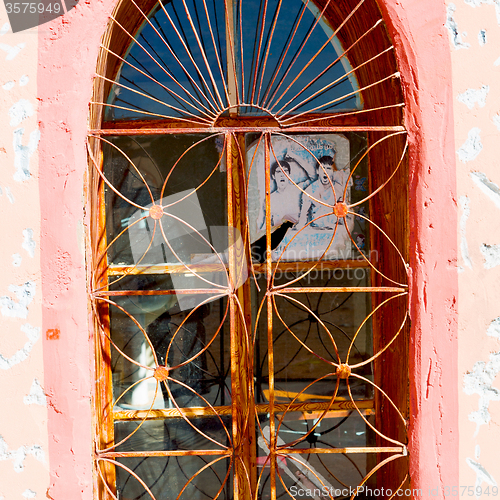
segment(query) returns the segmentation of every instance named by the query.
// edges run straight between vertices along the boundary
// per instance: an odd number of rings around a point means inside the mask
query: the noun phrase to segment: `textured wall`
[[[0,249],[0,392],[2,399],[0,410],[0,499],[44,498],[48,486],[49,464],[47,424],[47,398],[45,394],[42,346],[42,289],[40,263],[40,220],[38,178],[38,149],[40,137],[37,118],[38,103],[36,98],[38,53],[38,34],[36,29],[14,34],[10,31],[7,16],[2,2],[0,9],[0,222],[2,230]]]
[[[453,3],[448,1],[446,26],[449,30],[453,72],[455,131],[457,159],[457,184],[459,220],[458,234],[459,252],[459,378],[460,396],[459,403],[460,425],[460,484],[487,487],[500,486],[500,461],[498,457],[498,444],[500,440],[500,330],[500,177],[499,151],[500,137],[500,2],[496,0],[458,0]]]

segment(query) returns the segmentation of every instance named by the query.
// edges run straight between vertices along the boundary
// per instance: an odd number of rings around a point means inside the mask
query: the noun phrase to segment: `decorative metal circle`
[[[345,364],[341,364],[337,369],[337,371],[336,373],[338,377],[342,379],[346,379],[350,376],[351,372],[351,368],[349,365]]]
[[[164,214],[163,209],[160,205],[154,205],[150,208],[149,213],[149,215],[152,219],[159,220],[163,215]]]
[[[154,377],[157,381],[161,382],[166,380],[167,379],[169,374],[169,370],[166,366],[160,365],[155,369],[154,373]]]
[[[334,205],[333,210],[334,214],[338,217],[341,218],[345,217],[347,215],[348,209],[346,203],[342,202],[338,202]]]

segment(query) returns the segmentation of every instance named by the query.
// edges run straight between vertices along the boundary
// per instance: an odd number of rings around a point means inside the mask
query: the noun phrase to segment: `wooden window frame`
[[[365,102],[370,103],[372,108],[380,108],[375,117],[373,113],[362,113],[358,115],[336,116],[328,115],[320,120],[314,114],[315,126],[288,127],[285,133],[338,133],[354,131],[368,133],[369,143],[374,144],[386,133],[404,133],[401,108],[385,109],[383,95],[389,91],[402,95],[394,78],[378,89],[368,89],[364,95]],[[102,157],[95,138],[120,135],[155,135],[200,132],[206,130],[199,127],[186,127],[181,123],[171,120],[140,121],[112,123],[102,121],[102,107],[93,105],[91,109],[91,129],[89,135],[89,151],[94,160]],[[396,179],[397,185],[392,185],[392,190],[398,193],[397,202],[389,193],[371,201],[371,214],[380,214],[376,221],[383,230],[400,245],[407,261],[409,251],[407,215],[408,209],[408,174]],[[210,131],[228,134],[239,134],[258,131],[270,134],[283,131],[274,118],[236,118],[231,116],[225,118],[221,117]],[[91,164],[91,176],[89,193],[91,205],[99,215],[92,230],[95,244],[93,249],[99,260],[106,245],[104,225],[103,183]],[[104,387],[99,384],[96,394],[96,421],[98,427],[112,428],[111,421],[103,421],[101,416],[107,413],[109,418],[110,384],[110,370],[100,371],[107,362],[105,358],[109,353],[106,349],[102,350],[98,341],[96,352],[97,378],[106,380]],[[371,170],[370,186],[380,186],[393,172],[383,159],[388,157],[395,159],[401,150],[402,142],[394,146],[375,149],[369,155],[369,164],[383,167]],[[386,353],[378,361],[390,364],[395,373],[408,373],[408,331],[406,326],[401,338],[405,341]],[[408,388],[404,378],[395,379],[386,390],[408,418]],[[112,437],[107,431],[99,432],[98,449],[108,449],[112,444]],[[109,29],[104,38],[110,46],[118,47],[124,38],[116,35],[116,30]],[[106,84],[95,85],[94,102],[100,102],[109,89]],[[105,259],[96,268],[97,284],[105,287]],[[128,11],[120,4],[115,11],[115,17],[127,19]],[[373,242],[377,242],[382,250],[387,243],[373,230],[371,236]],[[389,341],[381,331],[373,334],[380,345]],[[380,429],[387,429],[393,426],[392,422],[379,419]],[[385,378],[382,371],[376,367],[376,384]],[[101,58],[99,66],[107,72],[116,72],[116,68],[105,68],[105,62]],[[358,76],[363,87],[363,81],[369,81],[371,75],[364,75],[362,71]],[[390,466],[383,469],[385,476],[395,475]],[[381,269],[391,269],[392,262],[383,262]],[[113,482],[111,469],[105,469],[105,475],[110,474],[107,480]],[[407,171],[407,159],[402,162],[402,171]],[[377,286],[377,275],[372,273],[373,284]],[[248,494],[243,488],[240,498],[246,498]],[[352,59],[363,57],[361,50]],[[380,407],[382,401],[375,401],[376,407]],[[231,162],[229,151],[225,161]],[[392,125],[377,125],[386,121]],[[355,29],[350,35],[359,36]],[[343,265],[332,262],[333,267]],[[359,30],[367,28],[361,24]],[[107,495],[101,485],[102,494]],[[337,11],[338,16],[346,13]],[[94,327],[98,332],[100,324]],[[152,3],[143,2],[146,6]],[[349,5],[347,0],[343,5]]]

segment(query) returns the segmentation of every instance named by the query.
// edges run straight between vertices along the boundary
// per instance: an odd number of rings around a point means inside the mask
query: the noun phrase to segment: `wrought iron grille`
[[[407,141],[401,113],[403,104],[393,49],[374,1],[180,0],[154,2],[125,0],[116,8],[102,42],[89,133],[91,233],[90,300],[96,330],[96,490],[101,498],[201,499],[394,497],[408,481],[406,460],[407,390]]]

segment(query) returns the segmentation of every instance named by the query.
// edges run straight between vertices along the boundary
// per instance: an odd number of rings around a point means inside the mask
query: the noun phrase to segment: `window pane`
[[[106,189],[106,223],[108,246],[108,263],[120,265],[150,265],[167,263],[177,265],[196,263],[196,255],[209,253],[226,250],[220,247],[227,241],[227,236],[221,228],[226,226],[226,175],[222,155],[224,141],[222,136],[187,135],[112,137],[104,146],[104,174],[108,182]],[[154,203],[164,205],[164,215],[156,220],[148,216],[149,210]]]
[[[358,133],[342,134],[272,135],[269,155],[271,186],[270,204],[271,240],[272,257],[274,261],[317,261],[320,257],[324,260],[342,260],[362,258],[360,254],[369,252],[369,236],[365,221],[349,213],[345,219],[335,217],[333,207],[337,202],[356,203],[365,197],[368,189],[366,152],[366,135]],[[247,150],[246,157],[249,187],[248,209],[249,213],[249,227],[252,244],[252,258],[258,262],[263,262],[266,248],[265,234],[266,230],[266,207],[265,192],[266,178],[264,144],[261,134],[247,134],[246,139]],[[369,217],[369,208],[366,202],[351,209],[354,213]]]
[[[345,363],[349,351],[349,364],[357,364],[370,358],[373,353],[372,328],[370,318],[363,324],[371,311],[371,298],[369,293],[357,292],[335,293],[294,293],[289,295],[276,296],[273,318],[273,353],[275,393],[276,401],[282,403],[329,402],[337,390],[336,401],[349,401],[350,397],[345,382],[336,387],[336,367],[331,364]],[[297,287],[352,287],[369,286],[369,270],[361,268],[355,269],[315,270],[293,285]],[[257,402],[269,401],[269,386],[267,314],[265,305],[258,321],[256,347],[257,364],[256,393]],[[370,386],[352,378],[350,382],[353,398],[362,400],[373,398],[373,391]],[[254,292],[255,298],[254,315],[264,298],[265,278],[260,278],[261,293]],[[275,281],[276,287],[301,275],[291,272],[284,272],[282,278]],[[356,372],[371,379],[373,368],[370,363]]]
[[[205,125],[212,123],[222,114],[228,114],[229,107],[241,104],[237,112],[241,115],[263,115],[276,114],[284,118],[289,114],[334,112],[361,108],[362,104],[356,77],[332,26],[320,16],[321,12],[312,1],[290,0],[236,0],[228,3],[227,12],[224,1],[171,0],[156,7],[144,23],[132,42],[122,62],[116,60],[112,53],[108,56],[119,64],[118,74],[107,98],[106,120],[170,118]]]
[[[209,403],[213,405],[227,405],[231,403],[231,389],[229,369],[229,333],[226,302],[220,299],[185,310],[181,310],[175,295],[133,295],[122,297],[111,297],[115,305],[110,305],[112,351],[113,393],[116,404],[115,409],[138,409],[188,407],[206,407]],[[153,369],[159,365],[167,365],[171,370],[169,380],[159,383],[153,376]]]
[[[209,456],[188,457],[142,458],[123,458],[118,461],[133,472],[132,473],[118,466],[117,471],[117,487],[119,499],[138,500],[151,497],[135,476],[141,479],[151,491],[157,500],[169,500],[177,498],[182,489],[187,486],[180,498],[187,500],[205,500],[214,498],[219,490],[222,489],[220,500],[228,500],[233,497],[231,489],[232,484],[230,478],[226,478],[229,464],[229,457],[213,463],[219,457]],[[212,465],[201,471],[207,464]]]

